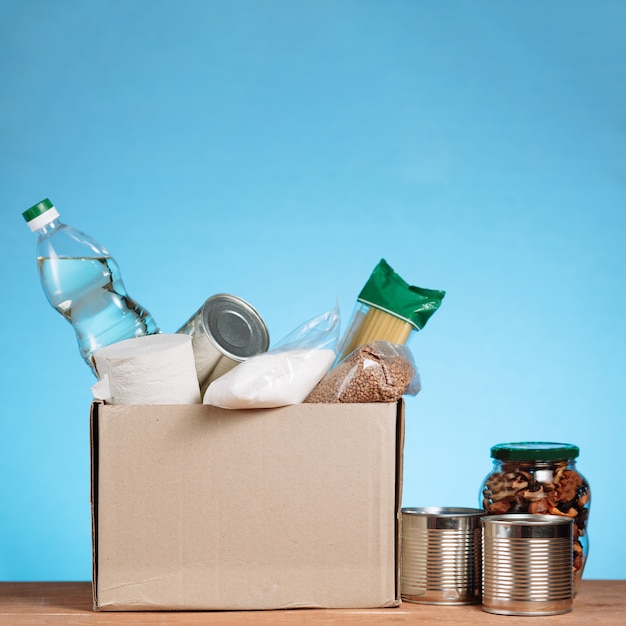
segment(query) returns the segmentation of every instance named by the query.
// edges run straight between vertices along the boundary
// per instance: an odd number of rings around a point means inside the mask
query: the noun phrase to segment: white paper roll
[[[200,391],[196,373],[193,349],[190,336],[179,334],[155,334],[124,340],[97,350],[93,356],[95,367],[100,379],[92,388],[94,398],[104,400],[111,404],[196,404],[201,403]]]

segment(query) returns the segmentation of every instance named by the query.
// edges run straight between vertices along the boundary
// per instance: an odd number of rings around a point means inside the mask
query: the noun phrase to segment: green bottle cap
[[[559,460],[574,459],[579,456],[579,447],[575,445],[566,443],[544,442],[514,442],[494,445],[491,449],[491,457],[495,459],[507,461],[554,461]]]
[[[45,199],[36,204],[25,211],[22,214],[27,223],[51,209],[55,207],[47,197]]]

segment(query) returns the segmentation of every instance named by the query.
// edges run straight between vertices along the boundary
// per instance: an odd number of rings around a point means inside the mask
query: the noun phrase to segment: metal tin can
[[[238,296],[220,293],[209,297],[204,303],[176,333],[192,335],[192,344],[198,380],[203,395],[211,382],[251,356],[267,351],[269,344],[269,335],[266,325],[257,311],[247,302]]]
[[[481,578],[481,530],[480,519],[486,513],[479,509],[455,507],[402,508],[401,596],[404,601],[428,604],[475,604],[480,602]]]
[[[485,612],[506,615],[550,615],[571,612],[574,597],[572,544],[573,540],[573,519],[551,515],[527,514],[506,514],[483,517],[483,572],[482,607]]]

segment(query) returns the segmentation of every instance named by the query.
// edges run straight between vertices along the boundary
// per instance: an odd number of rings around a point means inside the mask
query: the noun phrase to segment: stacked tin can
[[[480,519],[485,514],[484,510],[457,507],[402,508],[402,546],[401,591],[402,599],[411,602],[431,604],[472,604],[480,602],[481,578],[481,532]]]
[[[486,612],[508,615],[552,615],[571,611],[573,596],[573,560],[572,555],[573,519],[550,515],[512,514],[496,516],[486,516],[482,518],[483,532],[483,565],[482,607]]]

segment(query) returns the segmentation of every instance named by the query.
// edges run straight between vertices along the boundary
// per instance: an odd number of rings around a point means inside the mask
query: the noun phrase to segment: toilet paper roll
[[[155,334],[124,340],[97,350],[93,356],[94,364],[100,380],[92,388],[94,398],[103,400],[111,404],[196,404],[201,403],[200,391],[196,373],[194,355],[190,336],[178,334]]]

